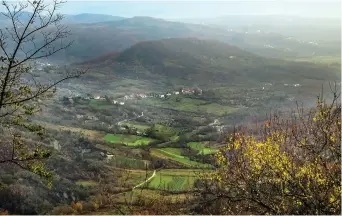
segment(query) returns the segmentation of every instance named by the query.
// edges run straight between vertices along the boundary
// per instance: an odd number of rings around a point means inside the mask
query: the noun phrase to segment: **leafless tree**
[[[2,7],[6,10],[0,14],[8,21],[0,30],[0,120],[2,136],[0,143],[0,164],[8,163],[15,164],[21,167],[32,171],[46,178],[51,177],[39,160],[49,157],[50,153],[45,151],[36,144],[34,147],[35,151],[29,151],[33,148],[26,143],[21,139],[20,131],[27,130],[41,136],[44,128],[27,120],[37,112],[40,111],[39,99],[51,96],[55,91],[58,84],[64,81],[73,78],[77,78],[86,71],[76,69],[70,70],[65,70],[61,73],[49,74],[49,81],[40,77],[41,72],[35,69],[34,65],[37,61],[48,57],[71,46],[72,42],[66,40],[70,33],[66,26],[61,23],[63,16],[57,12],[60,7],[64,2],[60,0],[55,0],[51,2],[45,2],[42,0],[29,0],[11,3],[2,0]]]

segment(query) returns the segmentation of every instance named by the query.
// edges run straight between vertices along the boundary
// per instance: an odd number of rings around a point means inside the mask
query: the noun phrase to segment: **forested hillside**
[[[337,68],[329,68],[309,63],[301,63],[261,57],[231,45],[218,41],[202,40],[194,38],[186,38],[182,39],[167,39],[152,41],[141,42],[119,53],[111,54],[86,62],[82,62],[84,66],[103,71],[109,71],[118,76],[127,76],[140,78],[146,80],[154,79],[164,81],[168,79],[174,82],[187,84],[191,83],[203,86],[211,86],[221,84],[257,83],[266,82],[280,82],[285,83],[295,80],[300,80],[315,83],[321,80],[329,81],[336,81],[340,78]],[[143,68],[145,69],[139,70],[135,68]]]

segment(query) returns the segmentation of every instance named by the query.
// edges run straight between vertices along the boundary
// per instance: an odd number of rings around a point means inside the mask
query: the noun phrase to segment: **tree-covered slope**
[[[109,71],[119,76],[132,76],[139,79],[152,79],[168,80],[172,82],[191,83],[206,85],[223,83],[227,84],[232,83],[271,82],[283,83],[294,83],[310,81],[329,81],[338,80],[340,76],[335,69],[314,64],[293,62],[275,59],[264,58],[222,42],[210,40],[203,40],[192,38],[174,38],[160,40],[140,42],[118,54],[109,55],[87,62],[82,65],[102,71]]]

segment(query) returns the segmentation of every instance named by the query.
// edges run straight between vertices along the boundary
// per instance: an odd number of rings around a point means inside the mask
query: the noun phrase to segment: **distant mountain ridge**
[[[65,63],[73,63],[92,59],[106,54],[112,52],[120,52],[141,41],[156,40],[171,38],[187,38],[192,37],[202,39],[213,39],[228,43],[257,54],[268,57],[283,58],[310,57],[314,55],[335,55],[337,49],[335,44],[328,44],[327,46],[317,45],[296,40],[277,34],[273,34],[258,32],[246,32],[230,31],[218,27],[201,25],[170,21],[149,17],[139,16],[131,18],[116,17],[108,15],[94,14],[81,14],[77,15],[67,15],[64,21],[71,33],[66,41],[73,41],[73,45],[67,50],[58,53],[50,58],[51,61],[59,61]],[[0,17],[0,24],[4,21],[3,17]],[[29,15],[24,13],[23,19]]]
[[[114,51],[122,51],[139,42],[149,40],[155,40],[171,38],[184,38],[193,37],[201,39],[213,39],[228,43],[262,56],[281,58],[309,57],[313,55],[333,55],[337,50],[332,44],[323,45],[315,45],[308,42],[304,43],[301,41],[288,39],[288,37],[279,34],[275,34],[258,32],[243,32],[231,31],[219,27],[202,25],[170,21],[148,17],[139,17],[135,17],[113,21],[73,24],[69,25],[72,35],[69,39],[75,41],[73,47],[69,50],[65,52],[65,56],[59,56],[63,59],[88,60]]]
[[[157,19],[149,17],[135,17],[121,20],[95,23],[70,24],[69,28],[73,34],[68,39],[74,41],[73,45],[70,49],[58,54],[54,57],[61,59],[69,59],[71,62],[89,60],[106,54],[115,51],[122,51],[139,42],[143,41],[164,39],[171,38],[181,38],[194,37],[206,39],[224,36],[225,39],[229,39],[227,32],[216,28],[204,27],[198,25],[166,21],[162,19]]]
[[[103,14],[102,14],[82,13],[81,14],[77,14],[73,15],[69,14],[63,14],[64,17],[63,22],[68,24],[75,23],[94,23],[99,22],[116,21],[126,19],[125,17],[115,16]],[[19,16],[20,20],[24,21],[28,21],[32,14],[31,12],[23,11],[19,14]],[[0,14],[0,21],[4,22],[4,21],[9,19],[5,16],[6,15]]]
[[[64,15],[65,17],[64,22],[69,23],[95,23],[99,22],[116,21],[126,19],[125,17],[116,16],[101,14],[81,13],[83,14],[69,15]]]

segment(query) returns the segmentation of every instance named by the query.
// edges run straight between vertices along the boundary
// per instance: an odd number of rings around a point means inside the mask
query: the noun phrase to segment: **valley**
[[[338,190],[336,176],[325,175],[322,170],[337,174],[336,146],[341,137],[336,125],[340,126],[340,119],[334,106],[326,107],[322,105],[339,97],[341,85],[341,67],[340,38],[336,36],[336,20],[332,20],[326,25],[315,24],[316,20],[297,16],[298,23],[281,16],[231,16],[201,20],[165,19],[142,16],[128,17],[86,13],[76,15],[66,14],[47,19],[53,13],[45,11],[44,16],[36,15],[48,7],[37,8],[33,13],[13,7],[14,13],[0,14],[0,87],[0,130],[4,137],[0,141],[0,213],[21,214],[105,214],[135,215],[154,214],[283,214],[312,214],[311,207],[317,205],[315,214],[337,212],[335,196],[321,198],[322,194],[310,194],[324,189],[335,195]],[[316,107],[318,114],[304,114]],[[42,2],[28,2],[34,8]],[[326,143],[319,152],[317,143]],[[324,166],[319,167],[316,162],[318,157]],[[299,121],[309,121],[303,127]],[[52,46],[53,41],[63,47]],[[272,208],[265,205],[260,199],[269,204]],[[27,28],[20,27],[27,22]],[[312,33],[304,33],[305,28]],[[55,30],[56,36],[51,38]]]
[[[90,200],[102,193],[103,188],[111,187],[111,204],[101,206],[96,212],[109,213],[131,212],[126,206],[140,202],[139,199],[162,196],[178,203],[185,197],[189,200],[195,199],[194,193],[197,189],[197,181],[203,174],[212,172],[216,169],[212,156],[219,152],[224,143],[227,135],[240,125],[251,124],[262,125],[269,113],[280,112],[286,113],[296,106],[296,101],[300,101],[304,107],[310,107],[314,102],[319,88],[328,86],[329,82],[338,81],[338,76],[335,68],[325,68],[324,77],[320,71],[321,63],[316,64],[310,63],[299,64],[296,62],[264,59],[250,54],[251,61],[259,61],[260,67],[264,68],[263,72],[254,68],[255,64],[246,64],[247,60],[227,63],[223,61],[218,65],[219,60],[232,54],[229,49],[216,53],[216,62],[210,69],[203,68],[207,59],[197,60],[197,70],[187,71],[188,79],[183,79],[179,73],[184,67],[190,70],[192,66],[183,65],[183,58],[171,53],[167,56],[169,63],[161,68],[157,68],[165,59],[159,59],[158,52],[169,53],[166,49],[152,54],[146,59],[138,59],[144,69],[140,72],[141,65],[132,71],[131,68],[136,64],[127,59],[139,56],[136,51],[127,50],[135,54],[124,53],[115,56],[110,62],[92,61],[77,66],[90,68],[90,72],[81,78],[61,85],[61,93],[46,102],[47,107],[40,116],[34,117],[52,133],[71,134],[79,137],[78,146],[69,157],[69,164],[76,160],[81,164],[96,164],[96,168],[82,167],[84,173],[99,173],[94,175],[73,177],[74,184],[89,191]],[[62,145],[65,135],[56,140],[61,146],[54,146],[57,154],[65,154],[67,146]],[[205,72],[208,77],[219,72],[221,81],[203,80],[201,73]],[[182,47],[193,43],[192,39],[166,41],[166,43],[182,43]],[[187,56],[197,55],[199,51],[194,51],[189,48],[184,50]],[[69,86],[74,86],[83,83],[77,91],[70,91]],[[233,48],[236,56],[240,50]],[[104,83],[98,87],[93,82]],[[146,52],[151,48],[141,51],[139,47],[139,52]],[[128,62],[118,66],[123,60]],[[206,49],[210,56],[215,55]],[[116,210],[110,205],[116,205]],[[165,68],[171,72],[164,72]],[[112,76],[113,80],[107,80]]]

